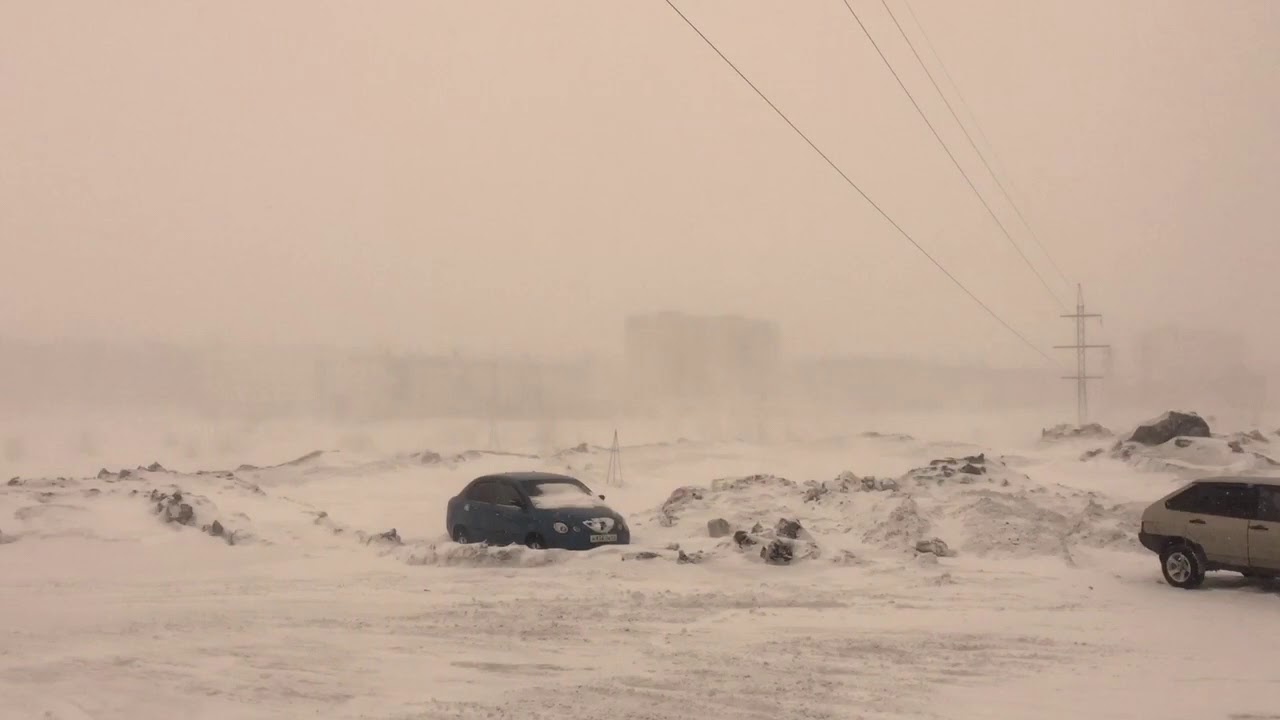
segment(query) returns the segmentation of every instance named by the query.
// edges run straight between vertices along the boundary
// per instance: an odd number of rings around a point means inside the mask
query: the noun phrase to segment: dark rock
[[[805,502],[815,502],[819,500],[823,497],[828,494],[829,490],[825,485],[814,485],[806,490],[803,500]]]
[[[794,558],[794,551],[791,543],[782,539],[775,539],[761,549],[761,556],[767,564],[781,565],[786,565],[791,563]]]
[[[779,538],[797,539],[800,533],[803,529],[799,522],[783,518],[778,521],[775,527],[775,532]]]
[[[144,469],[150,472],[168,472],[161,464],[157,462],[153,462]]]
[[[132,471],[127,469],[123,469],[118,473],[118,477],[122,479],[134,476],[133,475]]]
[[[366,539],[365,543],[370,544],[374,542],[387,543],[397,545],[401,545],[402,541],[396,529],[393,528],[388,531],[371,536]]]
[[[746,531],[738,530],[733,535],[733,540],[739,548],[745,548],[756,544],[756,542]]]
[[[713,538],[720,538],[731,534],[732,530],[730,525],[727,520],[720,518],[709,521],[707,525],[709,536]]]
[[[208,527],[207,531],[211,536],[220,537],[224,535],[225,530],[219,521],[216,520]]]
[[[750,532],[756,535],[763,533],[764,529],[761,523],[758,522],[753,525],[753,527]]]
[[[1248,438],[1257,442],[1266,443],[1270,443],[1270,440],[1262,433],[1259,430],[1255,429],[1246,434]]]
[[[958,471],[965,474],[976,475],[986,474],[986,467],[980,467],[971,463],[967,463]]]
[[[931,554],[940,557],[949,557],[954,555],[945,542],[937,538],[918,541],[915,546],[916,553]]]
[[[641,551],[632,553],[624,554],[621,559],[624,561],[629,560],[649,560],[661,557],[658,553],[649,551]]]
[[[191,505],[186,503],[175,503],[169,505],[169,510],[167,516],[171,522],[176,522],[183,525],[191,525],[195,519],[194,511]]]
[[[680,564],[697,564],[703,561],[705,557],[704,553],[702,551],[698,551],[690,555],[681,550],[678,550],[677,563]]]
[[[1174,441],[1175,446],[1179,448],[1186,448],[1190,447],[1193,443],[1191,439],[1183,437],[1176,437]]]
[[[1080,457],[1080,461],[1086,461],[1097,457],[1105,452],[1105,448],[1097,448],[1099,449],[1090,450],[1083,453]]]
[[[256,471],[262,469],[257,466],[250,464],[242,464],[236,468],[236,472]]]
[[[419,463],[426,464],[438,464],[443,462],[443,457],[438,453],[431,451],[424,451],[417,454],[415,458]]]
[[[980,465],[985,464],[985,453],[981,453],[975,456],[969,456],[963,459],[968,463]]]
[[[13,477],[7,482],[7,486],[14,487],[23,483],[20,477]]]
[[[1240,441],[1228,441],[1228,446],[1232,451],[1234,453],[1243,454],[1245,451]]]
[[[96,474],[97,479],[105,479],[114,476],[114,474],[105,468],[101,468],[97,475]]]
[[[1197,414],[1172,411],[1160,417],[1139,426],[1130,437],[1130,441],[1149,446],[1161,445],[1177,437],[1211,437],[1209,424]]]

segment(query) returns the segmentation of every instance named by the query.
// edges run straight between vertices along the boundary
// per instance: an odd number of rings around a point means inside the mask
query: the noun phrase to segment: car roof
[[[532,471],[523,471],[519,472],[506,472],[483,476],[476,480],[505,480],[517,483],[548,482],[560,482],[581,483],[577,478],[561,474]]]
[[[1280,476],[1215,476],[1196,479],[1193,483],[1210,483],[1221,482],[1240,483],[1280,487]]]

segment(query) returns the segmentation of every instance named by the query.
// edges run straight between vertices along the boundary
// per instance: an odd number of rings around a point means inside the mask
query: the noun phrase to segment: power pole
[[[1055,349],[1072,349],[1076,351],[1077,359],[1077,372],[1075,376],[1064,376],[1063,379],[1076,380],[1077,387],[1078,424],[1082,426],[1088,421],[1088,395],[1087,384],[1089,380],[1101,380],[1101,375],[1089,376],[1087,369],[1087,350],[1092,349],[1102,349],[1111,347],[1105,344],[1088,344],[1086,334],[1087,327],[1086,322],[1089,318],[1102,318],[1101,314],[1086,312],[1083,298],[1082,287],[1077,285],[1077,305],[1075,314],[1065,314],[1060,317],[1074,319],[1076,326],[1076,341],[1074,345],[1055,346]]]
[[[606,485],[622,487],[623,483],[619,441],[617,430],[615,429],[613,438],[613,442],[610,451],[610,460],[606,476]]]

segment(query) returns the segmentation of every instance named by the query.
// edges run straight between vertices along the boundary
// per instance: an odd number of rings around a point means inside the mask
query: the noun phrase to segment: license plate
[[[594,534],[589,537],[591,543],[612,542],[616,542],[618,537],[617,534]]]

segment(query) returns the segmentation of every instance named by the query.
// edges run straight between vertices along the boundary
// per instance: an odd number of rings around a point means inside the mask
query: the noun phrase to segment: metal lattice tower
[[[605,481],[607,485],[621,487],[623,483],[620,453],[620,448],[617,430],[615,428],[612,445],[610,451],[610,459]]]
[[[1092,349],[1110,349],[1108,344],[1087,344],[1087,319],[1092,318],[1102,318],[1101,314],[1086,312],[1083,297],[1082,287],[1077,284],[1077,305],[1075,314],[1065,314],[1060,317],[1074,319],[1076,327],[1075,345],[1055,346],[1055,349],[1072,349],[1076,351],[1077,363],[1077,373],[1073,376],[1064,376],[1063,379],[1077,381],[1077,391],[1078,424],[1082,426],[1088,421],[1089,410],[1088,403],[1088,380],[1102,380],[1102,375],[1089,376],[1088,371],[1088,359],[1087,350]]]

